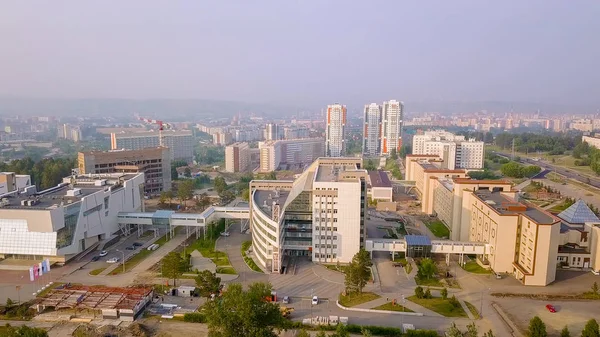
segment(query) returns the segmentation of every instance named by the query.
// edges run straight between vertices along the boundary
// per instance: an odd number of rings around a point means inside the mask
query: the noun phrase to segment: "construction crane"
[[[162,147],[166,146],[165,145],[164,139],[163,130],[172,128],[172,125],[168,123],[164,122],[160,120],[145,118],[137,116],[138,119],[148,124],[158,125],[159,127],[159,145]]]

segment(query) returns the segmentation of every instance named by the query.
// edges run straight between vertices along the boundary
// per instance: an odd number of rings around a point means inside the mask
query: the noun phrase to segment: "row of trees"
[[[572,150],[581,142],[581,135],[578,133],[544,133],[540,134],[534,133],[523,133],[519,134],[505,133],[501,133],[496,136],[494,140],[494,144],[504,149],[511,149],[514,141],[515,150],[519,152],[534,152],[539,151],[548,152],[551,154],[563,154],[565,151]]]
[[[76,167],[76,163],[75,159],[61,158],[49,158],[36,162],[31,157],[25,157],[27,158],[14,160],[8,163],[0,163],[0,171],[5,172],[14,172],[18,174],[30,175],[33,183],[41,190],[53,187],[62,182],[62,178],[70,175],[73,168]]]
[[[474,322],[471,323],[467,325],[467,330],[464,332],[459,329],[454,322],[451,326],[446,332],[446,336],[449,337],[477,337],[479,336],[478,331],[478,329]],[[483,334],[482,337],[493,337],[495,336],[492,331],[493,330],[489,330],[489,331]]]
[[[582,142],[574,148],[572,155],[576,158],[575,164],[579,166],[589,166],[596,174],[600,175],[600,150],[593,146],[591,146],[586,142]]]
[[[501,166],[501,171],[504,176],[516,178],[521,178],[525,177],[530,178],[536,175],[541,172],[541,167],[534,165],[525,166],[513,161],[509,162]]]
[[[538,316],[534,316],[530,321],[526,335],[528,337],[547,337],[548,335],[545,324]],[[582,337],[600,337],[600,331],[598,323],[595,319],[590,319],[586,324],[580,335]],[[560,333],[560,337],[570,337],[571,334],[567,326],[565,326]]]

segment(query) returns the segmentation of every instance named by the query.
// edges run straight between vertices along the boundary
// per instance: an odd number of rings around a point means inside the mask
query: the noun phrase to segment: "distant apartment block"
[[[264,132],[264,139],[267,140],[277,140],[281,139],[281,132],[280,127],[278,124],[272,123],[267,123]]]
[[[443,161],[442,168],[447,169],[482,169],[484,164],[484,142],[472,139],[466,140],[464,136],[457,135],[441,130],[427,131],[423,134],[413,136],[412,154],[417,155],[434,155],[440,157]]]
[[[592,132],[594,128],[593,120],[589,119],[577,119],[572,121],[569,125],[570,129],[576,130],[584,132]]]
[[[74,142],[80,142],[82,139],[82,135],[80,127],[68,124],[63,124],[59,126],[58,135],[59,138],[70,140]]]
[[[227,172],[244,172],[250,169],[250,149],[248,143],[235,143],[231,145],[225,147],[225,164]]]
[[[148,195],[170,190],[172,186],[171,177],[171,162],[170,149],[163,147],[156,148],[148,148],[137,150],[90,151],[78,153],[78,167],[80,175],[81,174],[144,173],[144,192]]]
[[[225,146],[230,144],[233,142],[233,138],[231,134],[228,132],[216,132],[212,134],[213,138],[213,144],[216,145],[221,146]]]
[[[331,157],[341,157],[345,155],[346,147],[344,136],[345,138],[347,111],[346,106],[336,103],[327,107],[326,128],[326,156]]]
[[[381,119],[382,114],[381,110],[381,106],[375,103],[373,103],[364,106],[364,118],[363,143],[363,156],[373,157],[381,154],[381,134],[382,130]]]
[[[309,138],[310,136],[310,130],[309,128],[305,126],[300,125],[298,126],[290,126],[284,127],[284,139],[296,139]]]
[[[403,112],[403,103],[395,100],[391,100],[383,103],[382,107],[381,128],[381,145],[380,147],[382,155],[389,155],[394,150],[399,151],[402,144],[402,134]]]
[[[325,151],[325,144],[323,138],[307,138],[303,139],[296,139],[272,141],[268,141],[259,143],[260,159],[260,172],[269,172],[277,170],[281,168],[290,169],[300,169],[311,164],[318,158],[323,156]]]
[[[591,146],[593,146],[599,149],[600,149],[600,137],[599,137],[596,135],[592,136],[582,136],[582,142],[586,142],[587,143]]]
[[[128,150],[139,150],[147,148],[155,148],[160,146],[160,139],[158,131],[146,131],[148,132],[128,133],[111,133],[111,150],[118,150],[124,149]],[[191,162],[193,159],[193,151],[194,143],[192,131],[184,130],[167,130],[162,131],[164,142],[163,146],[170,148],[171,161],[180,160]]]

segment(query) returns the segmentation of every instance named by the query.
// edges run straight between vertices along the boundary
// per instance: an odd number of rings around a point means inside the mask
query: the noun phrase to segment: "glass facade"
[[[78,202],[65,207],[64,222],[64,227],[60,229],[56,232],[56,248],[58,249],[63,248],[69,246],[73,243],[73,239],[75,231],[77,226],[78,218],[81,206],[81,202]]]

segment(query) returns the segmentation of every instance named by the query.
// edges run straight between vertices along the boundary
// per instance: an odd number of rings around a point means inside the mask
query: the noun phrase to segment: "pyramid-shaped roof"
[[[579,200],[558,215],[558,217],[567,222],[573,224],[579,224],[591,222],[600,222],[600,220],[580,198]]]

